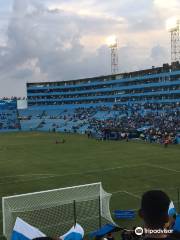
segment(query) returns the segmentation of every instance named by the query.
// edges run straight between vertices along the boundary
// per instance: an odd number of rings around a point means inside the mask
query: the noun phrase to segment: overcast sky
[[[109,74],[110,72],[110,51],[106,44],[107,36],[116,35],[118,39],[119,49],[119,72],[136,70],[148,67],[161,65],[166,62],[170,62],[170,38],[166,25],[172,21],[168,20],[178,16],[180,9],[180,0],[0,0],[0,97],[7,96],[26,96],[25,83],[28,81],[46,81],[67,80]]]

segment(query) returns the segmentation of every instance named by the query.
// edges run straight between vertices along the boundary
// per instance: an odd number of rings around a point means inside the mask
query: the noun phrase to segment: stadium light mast
[[[111,36],[107,38],[107,44],[108,46],[111,50],[111,74],[115,74],[118,73],[118,46],[117,37],[115,36]]]
[[[173,62],[180,61],[180,20],[177,20],[176,26],[170,29],[171,37],[171,62]]]

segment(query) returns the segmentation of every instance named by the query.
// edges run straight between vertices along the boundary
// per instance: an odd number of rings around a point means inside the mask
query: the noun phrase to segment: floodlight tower
[[[171,37],[171,62],[173,62],[180,61],[180,20],[177,20],[177,24],[176,27],[170,29]]]
[[[118,73],[118,46],[117,39],[118,38],[114,39],[114,43],[110,44],[109,46],[111,50],[111,74],[115,74]]]

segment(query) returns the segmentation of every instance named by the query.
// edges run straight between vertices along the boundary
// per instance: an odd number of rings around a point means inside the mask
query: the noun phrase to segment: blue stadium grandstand
[[[70,108],[100,106],[111,106],[115,104],[122,105],[131,105],[135,103],[157,103],[161,104],[162,108],[166,107],[166,104],[179,104],[180,94],[180,65],[178,62],[171,65],[165,64],[162,67],[133,72],[107,76],[97,77],[86,79],[68,81],[31,83],[27,83],[27,89],[28,105],[29,107],[58,106],[64,108]]]
[[[11,131],[15,131],[19,130],[20,126],[18,118],[17,105],[17,101],[15,100],[0,100],[0,130],[1,132],[6,131],[4,132]]]
[[[162,67],[133,72],[114,75],[67,81],[49,82],[27,83],[27,96],[28,108],[24,109],[19,109],[18,113],[22,131],[36,130],[41,131],[52,131],[78,133],[82,134],[86,133],[91,136],[101,139],[112,139],[116,140],[124,138],[128,138],[137,137],[150,142],[156,142],[163,143],[164,139],[168,138],[170,142],[179,143],[180,141],[179,135],[180,131],[180,64],[176,62],[171,65],[165,64]]]

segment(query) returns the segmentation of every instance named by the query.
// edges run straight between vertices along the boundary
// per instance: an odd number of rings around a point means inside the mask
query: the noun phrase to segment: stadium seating
[[[22,113],[26,116],[30,116],[31,120],[27,120],[27,126],[24,127],[24,123],[22,120],[22,128],[27,130],[33,127],[35,129],[42,131],[51,131],[54,129],[60,132],[76,132],[82,134],[89,130],[97,136],[102,136],[101,132],[102,128],[112,128],[117,127],[121,128],[126,129],[126,131],[132,130],[145,131],[154,129],[155,127],[159,129],[161,127],[167,127],[168,124],[165,124],[165,119],[169,118],[169,122],[172,124],[171,118],[174,118],[174,123],[178,121],[179,115],[172,112],[164,109],[154,110],[158,106],[154,107],[153,105],[149,106],[144,105],[140,104],[136,104],[128,107],[125,105],[115,106],[115,110],[109,107],[84,108],[68,109],[61,110],[63,109],[42,110],[38,112],[32,110],[28,113]],[[170,130],[173,130],[173,126],[172,126]],[[176,108],[177,113],[178,113],[178,109]],[[162,122],[162,117],[164,118]],[[159,126],[160,122],[162,124]]]
[[[32,119],[30,120],[21,120],[21,130],[24,131],[37,130],[39,125],[40,125],[41,121],[40,119]]]
[[[19,122],[17,116],[17,111],[15,110],[0,110],[0,129],[1,133],[3,131],[18,131],[19,127]]]
[[[19,109],[19,114],[21,118],[27,118],[31,119],[32,118],[37,119],[42,117],[44,112],[43,110],[35,110],[25,109],[21,109],[20,111]]]
[[[179,139],[178,135],[180,130],[179,122],[180,116],[180,109],[178,104],[167,105],[147,103],[135,103],[130,105],[124,104],[116,104],[112,106],[98,106],[85,108],[81,107],[82,108],[77,107],[66,109],[56,107],[49,108],[51,107],[37,108],[30,108],[18,111],[22,131],[29,131],[35,130],[40,131],[47,131],[66,132],[83,134],[90,131],[91,135],[99,139],[103,139],[103,129],[120,129],[121,133],[126,132],[130,133],[137,132],[142,140],[161,142],[165,133],[169,134],[171,138],[171,142],[179,143]],[[1,110],[0,114],[1,118],[1,131],[4,129],[17,129],[18,124],[17,111]],[[115,140],[117,138],[111,137]],[[137,134],[135,134],[136,138]]]

